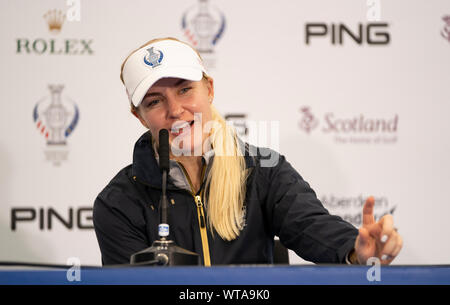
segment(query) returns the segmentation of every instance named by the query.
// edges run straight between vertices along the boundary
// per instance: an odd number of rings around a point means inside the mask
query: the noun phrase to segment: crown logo
[[[53,9],[44,14],[43,18],[45,19],[48,25],[49,29],[49,31],[56,34],[59,33],[62,27],[63,23],[65,19],[65,15],[61,10]]]

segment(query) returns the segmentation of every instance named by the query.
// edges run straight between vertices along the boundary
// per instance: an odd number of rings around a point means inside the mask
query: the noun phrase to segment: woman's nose
[[[175,119],[179,118],[184,111],[184,110],[181,103],[174,97],[168,97],[167,100],[167,118],[170,119]]]

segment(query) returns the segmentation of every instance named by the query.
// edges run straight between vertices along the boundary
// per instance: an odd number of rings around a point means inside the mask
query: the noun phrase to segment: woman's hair
[[[208,194],[207,206],[208,210],[208,223],[211,229],[214,228],[222,239],[229,241],[238,237],[243,227],[244,223],[245,212],[243,208],[246,192],[246,187],[247,173],[245,160],[238,141],[234,128],[226,124],[226,122],[214,106],[211,105],[212,115],[214,126],[210,135],[215,154],[211,169],[206,179],[206,187]]]
[[[212,233],[214,228],[223,240],[230,241],[238,237],[243,227],[244,223],[245,212],[243,208],[245,198],[246,190],[247,171],[244,157],[234,128],[226,124],[225,120],[219,113],[215,107],[211,105],[213,124],[210,134],[210,138],[215,154],[213,162],[206,178],[204,197],[207,196],[206,200],[208,224]],[[122,74],[125,62],[135,51],[147,45],[164,40],[172,40],[185,43],[175,38],[170,37],[166,38],[160,38],[151,40],[132,52],[122,63],[120,79],[123,83],[123,78]],[[138,109],[131,102],[131,111],[137,113]],[[204,72],[202,80],[206,82],[209,78]],[[201,60],[200,54],[193,48],[196,52]]]

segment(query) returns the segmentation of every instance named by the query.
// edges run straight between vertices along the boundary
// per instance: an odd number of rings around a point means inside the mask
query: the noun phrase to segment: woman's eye
[[[146,105],[147,109],[148,107],[152,107],[156,105],[161,101],[157,100],[153,100],[146,103]]]
[[[192,88],[190,87],[185,87],[187,88],[182,88],[180,91],[181,94],[183,94],[187,92]]]

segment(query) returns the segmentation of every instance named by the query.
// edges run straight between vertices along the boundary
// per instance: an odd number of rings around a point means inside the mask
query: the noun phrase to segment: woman
[[[188,45],[174,38],[154,39],[131,53],[122,64],[121,79],[125,86],[131,105],[131,111],[148,130],[135,144],[133,163],[119,172],[98,196],[94,205],[94,225],[102,255],[103,264],[129,263],[131,255],[150,246],[158,237],[157,227],[159,222],[158,204],[161,193],[161,176],[158,164],[159,129],[169,129],[170,157],[170,168],[168,185],[170,237],[179,246],[199,254],[203,265],[272,263],[274,236],[304,259],[317,263],[365,263],[369,257],[379,257],[384,265],[390,263],[403,247],[401,238],[394,228],[391,215],[387,215],[375,223],[373,215],[374,198],[368,198],[363,210],[363,226],[358,230],[340,218],[329,214],[310,187],[282,156],[271,150],[258,148],[242,143],[213,106],[214,82],[207,74],[199,54]],[[272,162],[261,156],[269,156]]]

